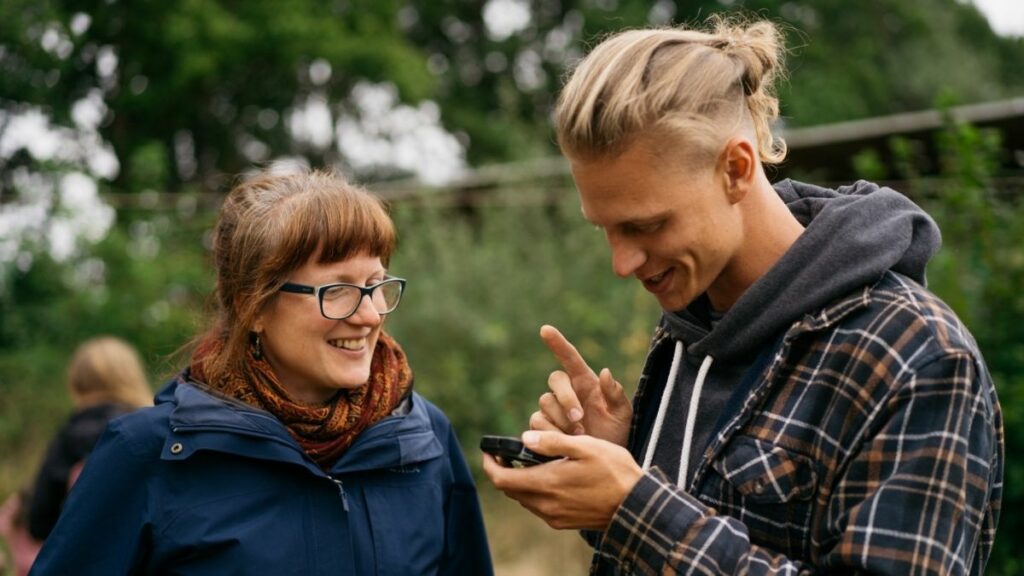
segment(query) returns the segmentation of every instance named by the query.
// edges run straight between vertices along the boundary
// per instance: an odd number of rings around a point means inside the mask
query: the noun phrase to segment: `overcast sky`
[[[1024,36],[1024,0],[973,0],[974,5],[986,15],[993,29],[1001,35],[1018,36]]]

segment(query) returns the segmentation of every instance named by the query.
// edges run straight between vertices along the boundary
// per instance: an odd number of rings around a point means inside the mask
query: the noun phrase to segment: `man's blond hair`
[[[770,126],[779,114],[773,83],[782,70],[782,42],[780,30],[771,22],[735,23],[723,18],[714,18],[707,31],[679,28],[632,30],[616,34],[602,42],[576,66],[559,99],[554,119],[559,146],[566,155],[583,159],[616,157],[640,135],[665,136],[685,147],[688,154],[717,154],[726,140],[740,129],[747,128],[756,144],[762,163],[773,164],[783,161],[786,153],[785,142],[773,137]]]

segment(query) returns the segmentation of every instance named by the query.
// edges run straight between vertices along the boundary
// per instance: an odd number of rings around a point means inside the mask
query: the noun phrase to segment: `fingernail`
[[[583,411],[577,408],[574,408],[569,411],[569,419],[573,422],[577,422],[581,420],[583,416]]]
[[[527,431],[522,435],[522,439],[524,443],[528,446],[536,446],[539,442],[539,434],[535,431]]]

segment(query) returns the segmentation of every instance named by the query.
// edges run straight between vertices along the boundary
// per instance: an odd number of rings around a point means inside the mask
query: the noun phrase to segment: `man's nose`
[[[643,249],[634,243],[623,239],[610,237],[608,240],[612,251],[612,264],[614,273],[620,277],[625,278],[634,274],[646,261],[646,255]]]

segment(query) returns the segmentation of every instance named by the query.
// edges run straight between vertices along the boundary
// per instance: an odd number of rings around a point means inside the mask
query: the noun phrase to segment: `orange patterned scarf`
[[[323,469],[327,471],[351,445],[363,430],[389,415],[412,390],[412,374],[403,350],[390,336],[381,331],[374,351],[368,384],[359,388],[341,390],[330,400],[322,405],[308,405],[296,403],[290,399],[266,359],[255,357],[250,349],[241,373],[232,373],[217,382],[205,383],[214,391],[271,413],[280,420],[303,449]],[[190,368],[192,378],[204,383],[203,361],[224,344],[216,339],[207,339],[198,346],[193,355]]]

